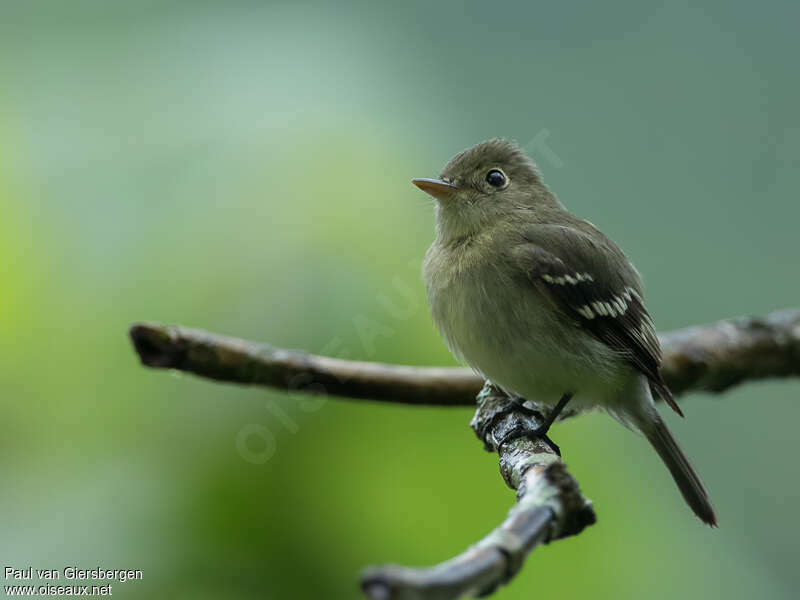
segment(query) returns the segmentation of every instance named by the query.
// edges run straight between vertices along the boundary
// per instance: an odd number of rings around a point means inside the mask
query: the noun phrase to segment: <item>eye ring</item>
[[[487,173],[485,179],[488,184],[493,187],[498,189],[502,189],[506,187],[509,182],[507,177],[503,171],[497,168],[491,168]]]

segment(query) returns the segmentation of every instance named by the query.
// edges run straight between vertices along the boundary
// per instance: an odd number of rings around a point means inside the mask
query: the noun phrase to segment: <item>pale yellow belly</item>
[[[554,405],[564,393],[575,393],[571,406],[578,408],[600,407],[612,408],[635,373],[612,350],[563,315],[533,287],[521,287],[511,282],[496,281],[494,285],[484,288],[474,284],[465,276],[431,299],[434,318],[449,348],[455,356],[508,393],[546,405]]]

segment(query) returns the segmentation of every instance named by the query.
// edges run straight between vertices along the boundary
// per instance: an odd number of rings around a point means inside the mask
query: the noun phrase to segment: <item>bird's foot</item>
[[[495,442],[495,447],[499,448],[504,444],[519,437],[526,437],[532,440],[541,440],[547,443],[560,458],[561,456],[560,448],[547,435],[551,426],[561,413],[572,397],[572,393],[565,393],[555,407],[545,416],[537,410],[525,406],[522,397],[509,397],[507,404],[498,410],[479,430],[479,434],[488,451],[494,450],[488,442],[488,434],[492,432],[492,438]],[[515,412],[534,418],[542,424],[534,428],[524,423],[518,423],[497,443],[493,430],[499,421],[508,415]]]
[[[524,424],[518,424],[505,434],[498,444],[498,448],[505,444],[521,437],[525,437],[533,441],[543,440],[552,449],[557,456],[562,457],[559,446],[549,438],[547,434],[549,430],[549,425],[544,425],[534,428]]]
[[[507,403],[498,410],[479,428],[478,432],[479,438],[485,442],[496,425],[504,418],[510,414],[517,412],[522,414],[528,417],[532,417],[538,420],[543,420],[543,416],[540,412],[525,405],[524,404],[524,399],[516,396],[509,396]],[[492,448],[487,444],[486,450],[492,451]]]

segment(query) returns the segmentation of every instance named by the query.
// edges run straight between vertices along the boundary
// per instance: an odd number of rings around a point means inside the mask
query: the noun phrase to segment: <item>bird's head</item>
[[[503,139],[493,139],[478,144],[454,156],[443,169],[438,179],[419,178],[411,181],[419,188],[432,196],[436,201],[437,231],[442,237],[461,237],[482,231],[505,221],[513,220],[522,213],[527,213],[529,218],[540,208],[553,205],[556,201],[543,183],[533,162],[517,144]]]

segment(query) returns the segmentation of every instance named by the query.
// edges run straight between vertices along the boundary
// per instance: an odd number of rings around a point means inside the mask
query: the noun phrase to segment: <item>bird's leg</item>
[[[560,399],[557,404],[549,413],[543,423],[538,429],[541,429],[543,435],[547,433],[554,422],[559,416],[573,396],[573,393],[565,393]]]
[[[540,439],[546,442],[555,452],[560,458],[561,454],[560,449],[547,435],[550,428],[566,406],[572,397],[573,393],[566,393],[560,399],[556,405],[543,420],[541,424],[535,428],[530,428],[523,424],[517,425],[500,440],[498,447],[513,439],[522,436],[528,437],[530,439]],[[538,412],[524,407],[528,414],[533,412],[538,414]]]

